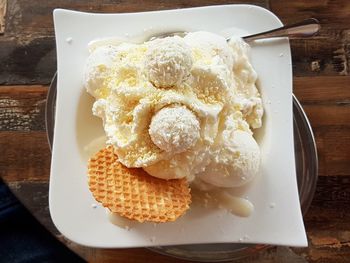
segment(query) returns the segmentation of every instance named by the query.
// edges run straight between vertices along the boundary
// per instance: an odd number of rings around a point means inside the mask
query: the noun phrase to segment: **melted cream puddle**
[[[91,96],[82,88],[81,95],[79,101],[77,112],[76,123],[76,134],[77,142],[80,154],[83,161],[86,162],[99,150],[105,147],[106,136],[103,129],[102,120],[92,114],[92,107],[95,99]]]
[[[206,191],[201,191],[196,189],[192,189],[192,199],[194,204],[197,204],[206,208],[222,208],[235,215],[242,217],[249,217],[253,213],[254,209],[254,205],[248,200],[240,197],[234,196],[222,189],[218,190],[205,192]]]

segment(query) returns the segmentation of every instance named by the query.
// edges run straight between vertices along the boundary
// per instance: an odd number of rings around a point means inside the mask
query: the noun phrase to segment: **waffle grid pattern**
[[[154,222],[163,222],[174,221],[183,214],[189,207],[191,200],[190,190],[186,179],[166,180],[155,178],[149,175],[142,168],[135,168],[131,169],[124,166],[119,162],[113,150],[113,146],[108,146],[98,152],[95,156],[90,159],[88,164],[89,188],[96,200],[111,211],[127,218],[141,222],[147,221]]]

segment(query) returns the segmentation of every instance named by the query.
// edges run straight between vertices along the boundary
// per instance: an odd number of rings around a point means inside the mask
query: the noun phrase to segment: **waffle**
[[[191,202],[190,190],[186,179],[165,180],[156,178],[149,175],[141,168],[128,168],[122,165],[113,151],[113,146],[108,146],[97,153],[89,160],[88,165],[89,188],[95,199],[112,212],[132,220],[136,220],[140,222],[148,221],[155,222],[163,222],[174,221],[188,209]]]

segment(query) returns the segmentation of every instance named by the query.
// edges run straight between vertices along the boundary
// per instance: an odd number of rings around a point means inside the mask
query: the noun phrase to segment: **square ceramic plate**
[[[225,34],[251,34],[282,26],[281,22],[274,14],[263,8],[247,5],[227,5],[153,12],[118,14],[95,14],[83,13],[66,10],[54,10],[54,20],[57,48],[58,70],[58,79],[55,132],[52,157],[49,200],[52,219],[59,231],[72,241],[86,246],[116,248],[203,243],[228,243],[232,242],[259,243],[299,246],[306,246],[307,242],[298,197],[293,144],[292,109],[292,72],[289,42],[285,39],[259,41],[252,46],[251,59],[259,77],[259,85],[265,106],[264,127],[258,131],[256,137],[261,147],[262,157],[262,173],[242,194],[254,204],[255,210],[249,218],[240,218],[217,208],[212,209],[196,207],[192,208],[182,217],[175,222],[156,225],[148,223],[134,225],[130,231],[111,224],[103,207],[91,205],[96,203],[87,186],[87,160],[99,138],[103,134],[101,121],[91,115],[92,98],[82,89],[84,64],[88,56],[88,43],[94,39],[113,37],[122,37],[130,41],[143,41],[151,34],[175,30],[193,31],[202,30]]]

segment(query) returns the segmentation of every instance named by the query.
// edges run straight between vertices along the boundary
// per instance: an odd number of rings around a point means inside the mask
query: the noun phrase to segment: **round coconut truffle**
[[[149,43],[149,48],[146,54],[145,61],[145,70],[149,80],[151,82],[157,87],[161,87],[166,88],[174,86],[178,86],[182,83],[189,77],[193,62],[190,48],[182,38],[176,36],[174,37],[169,37],[161,39],[157,39]]]
[[[156,113],[152,118],[151,123],[149,129],[149,133],[153,143],[161,149],[171,154],[179,153],[185,151],[191,147],[194,146],[200,136],[200,125],[198,120],[194,113],[188,109],[184,106],[174,106],[172,107],[167,107],[163,108]]]

